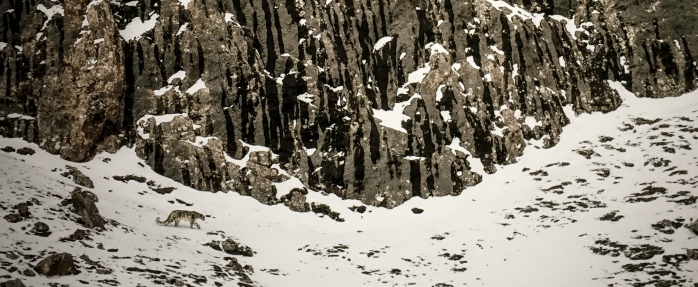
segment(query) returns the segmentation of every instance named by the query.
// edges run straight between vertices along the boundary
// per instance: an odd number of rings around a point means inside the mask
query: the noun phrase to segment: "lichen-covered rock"
[[[697,88],[698,72],[693,55],[698,47],[698,37],[691,25],[697,18],[694,3],[674,0],[657,3],[626,0],[610,1],[510,0],[438,1],[352,0],[319,5],[313,1],[270,2],[266,0],[236,1],[222,5],[214,1],[192,0],[185,7],[177,0],[139,1],[134,7],[129,0],[56,2],[37,0],[14,10],[8,1],[0,5],[0,13],[8,18],[0,56],[0,136],[21,137],[54,154],[73,161],[87,161],[100,151],[114,152],[122,145],[135,145],[136,152],[158,173],[198,190],[236,192],[253,197],[265,204],[277,204],[275,184],[295,176],[308,188],[392,209],[413,197],[457,195],[481,181],[483,173],[496,173],[495,164],[512,164],[530,147],[548,148],[556,144],[569,120],[564,108],[570,106],[573,113],[612,112],[622,101],[608,81],[617,81],[640,97],[673,97]],[[543,16],[534,18],[513,11],[504,2]],[[66,13],[45,14],[37,5]],[[126,26],[141,23],[138,33]]]
[[[64,276],[78,274],[72,255],[68,253],[59,253],[50,255],[42,260],[36,264],[35,269],[36,272],[44,276],[50,277],[55,276]]]
[[[284,203],[284,205],[288,207],[292,210],[298,212],[309,212],[311,209],[310,204],[306,202],[306,196],[308,192],[307,189],[294,188],[289,194],[281,197],[280,201]]]
[[[213,248],[215,250],[222,251],[228,254],[233,255],[241,255],[247,257],[252,257],[255,252],[249,247],[238,243],[231,238],[227,238],[226,240],[222,241],[218,241],[214,240],[203,245]]]
[[[229,254],[234,255],[240,255],[248,257],[252,257],[254,253],[251,248],[242,245],[229,238],[227,240],[222,242],[221,245],[223,251]]]
[[[94,197],[77,187],[71,194],[71,199],[74,210],[75,213],[81,216],[83,220],[85,225],[89,228],[104,228],[104,221],[99,212],[93,200]]]

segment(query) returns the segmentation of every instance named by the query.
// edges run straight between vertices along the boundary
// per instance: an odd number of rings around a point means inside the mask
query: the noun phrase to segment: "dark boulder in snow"
[[[34,150],[28,147],[24,147],[18,150],[17,149],[17,153],[21,155],[32,155],[36,152]]]
[[[16,209],[20,216],[25,217],[25,218],[30,216],[31,214],[28,210],[28,204],[23,202],[24,203],[20,203],[14,206],[14,209]]]
[[[281,197],[280,199],[284,204],[286,206],[290,209],[297,212],[310,212],[310,204],[306,202],[306,196],[308,192],[307,189],[294,188],[290,193]]]
[[[75,167],[70,166],[66,166],[67,171],[61,174],[64,177],[72,179],[76,184],[89,188],[94,188],[94,185],[91,179],[83,174],[80,170]]]
[[[252,257],[254,253],[250,247],[244,246],[240,244],[229,238],[225,241],[223,241],[221,245],[224,252],[225,252],[232,255],[241,255],[247,257]]]
[[[42,222],[36,222],[32,231],[33,231],[35,235],[43,236],[47,236],[50,235],[49,229],[50,229],[48,225]]]
[[[77,229],[71,236],[70,234],[70,238],[74,240],[82,240],[86,238],[86,231],[82,229]]]
[[[367,209],[366,206],[362,205],[360,206],[355,206],[349,207],[350,210],[356,212],[363,214]]]
[[[213,248],[212,249],[225,252],[231,255],[241,255],[247,257],[252,257],[255,252],[251,248],[238,243],[231,238],[228,238],[224,241],[218,241],[214,240],[203,245]]]
[[[67,253],[58,253],[49,256],[39,262],[35,267],[35,271],[40,274],[48,277],[55,276],[61,276],[74,275],[79,273],[76,268],[75,263],[71,254]]]
[[[72,193],[72,203],[76,214],[82,216],[86,226],[90,228],[101,227],[99,228],[104,228],[104,221],[99,212],[94,202],[95,197],[93,193],[84,191],[78,188],[76,188]]]
[[[14,148],[10,146],[7,146],[1,149],[0,150],[1,150],[8,153],[15,152],[15,149]]]
[[[4,215],[4,219],[9,222],[11,223],[15,223],[19,222],[23,220],[23,217],[18,214],[9,214],[5,216]]]
[[[688,228],[693,231],[697,236],[698,234],[698,220],[689,223],[685,226]]]
[[[311,203],[311,209],[314,213],[319,214],[327,215],[328,216],[332,219],[339,222],[344,222],[344,219],[340,217],[340,213],[331,210],[331,209],[328,205],[324,204],[317,204],[315,202]]]
[[[24,285],[22,281],[20,279],[16,278],[17,279],[7,281],[0,283],[0,287],[24,287],[27,285]]]
[[[24,270],[23,270],[22,274],[25,276],[30,277],[34,277],[36,276],[35,272],[30,269],[26,269]]]

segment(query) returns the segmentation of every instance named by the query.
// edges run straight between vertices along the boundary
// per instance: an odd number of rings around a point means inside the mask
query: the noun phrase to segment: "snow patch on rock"
[[[204,81],[200,78],[199,78],[196,83],[186,90],[186,93],[194,95],[193,94],[196,92],[207,87]]]
[[[118,30],[123,39],[127,41],[139,39],[142,35],[148,31],[153,29],[156,23],[159,16],[158,14],[152,14],[148,20],[142,21],[140,17],[133,18],[129,24],[127,24],[124,30]]]
[[[383,48],[383,46],[393,40],[393,37],[391,36],[385,36],[387,37],[382,37],[382,38],[378,40],[374,46],[373,52],[374,52]]]

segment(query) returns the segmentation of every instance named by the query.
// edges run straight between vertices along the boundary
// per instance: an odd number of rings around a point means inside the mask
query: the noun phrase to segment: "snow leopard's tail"
[[[160,219],[158,216],[155,221],[156,223],[156,224],[160,225],[164,225],[167,223],[165,222],[160,221]]]

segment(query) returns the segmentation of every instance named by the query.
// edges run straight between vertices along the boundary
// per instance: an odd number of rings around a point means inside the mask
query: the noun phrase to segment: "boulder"
[[[28,204],[25,202],[21,203],[20,203],[14,206],[14,209],[16,209],[19,215],[26,218],[27,216],[28,218],[31,214],[28,210]]]
[[[72,193],[72,203],[76,214],[82,216],[86,226],[90,228],[95,228],[97,227],[104,228],[104,221],[99,212],[93,200],[93,194],[89,192],[82,191],[80,188],[76,188]]]
[[[0,287],[24,287],[27,285],[24,285],[22,281],[20,279],[16,278],[16,279],[11,280],[0,283]]]
[[[69,178],[73,180],[75,184],[89,188],[94,188],[94,185],[91,179],[83,174],[78,168],[66,165],[66,167],[67,171],[61,174],[63,176],[67,178]]]
[[[49,233],[49,226],[46,224],[42,222],[36,222],[32,231],[38,234],[44,234]]]
[[[285,206],[289,207],[292,211],[301,212],[307,212],[311,211],[310,204],[306,202],[306,194],[308,193],[307,189],[294,188],[290,193],[286,195],[281,197],[281,201],[283,201]]]
[[[86,231],[82,229],[77,229],[71,236],[70,234],[70,238],[74,240],[84,240],[86,237]]]
[[[252,257],[255,252],[249,247],[240,244],[235,241],[231,238],[228,238],[224,241],[218,241],[214,240],[208,243],[204,244],[204,246],[208,246],[217,251],[222,251],[231,255],[241,255],[247,257]]]
[[[697,236],[698,234],[698,220],[689,223],[685,226],[688,228],[693,231]]]
[[[58,253],[49,256],[40,261],[35,267],[35,271],[40,274],[48,277],[57,276],[62,276],[73,275],[78,274],[72,255],[68,253]]]
[[[269,151],[253,151],[255,152],[250,152],[249,157],[249,162],[255,163],[261,165],[265,167],[271,167],[272,163],[272,153]]]
[[[16,214],[12,213],[14,214],[9,214],[5,216],[4,217],[5,220],[11,223],[15,223],[19,222],[23,220],[23,217],[18,214]]]
[[[17,152],[18,154],[23,155],[32,155],[36,152],[34,150],[28,147],[24,147],[17,150]]]
[[[314,213],[319,214],[323,214],[328,216],[332,219],[339,222],[344,222],[344,219],[339,217],[340,213],[331,210],[330,206],[329,206],[325,204],[317,204],[315,202],[311,203],[311,209]]]
[[[22,273],[23,275],[28,277],[32,277],[36,276],[35,272],[30,269],[24,269]]]
[[[233,240],[229,238],[227,240],[222,242],[221,246],[224,252],[225,252],[232,255],[241,255],[247,257],[252,257],[254,253],[252,249],[246,246],[239,244]]]

